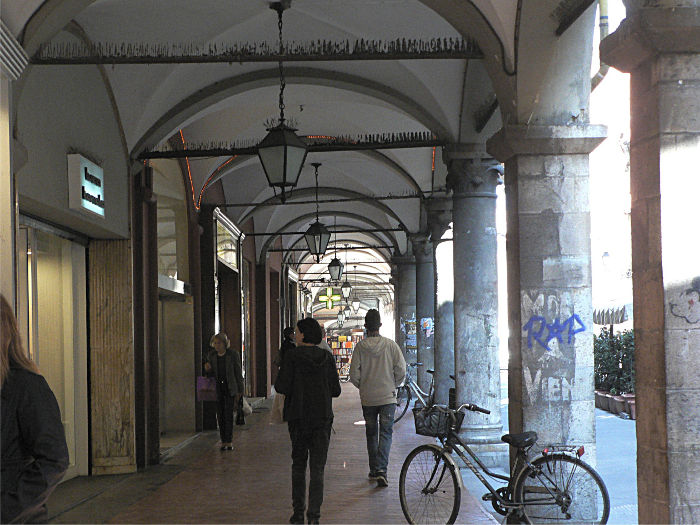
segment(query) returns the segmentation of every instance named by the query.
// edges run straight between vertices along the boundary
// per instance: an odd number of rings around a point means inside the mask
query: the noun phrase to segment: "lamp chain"
[[[316,206],[316,220],[318,223],[319,217],[319,212],[318,191],[318,165],[315,165],[315,178],[316,182],[315,186]]]
[[[280,113],[280,124],[284,124],[285,120],[284,113],[285,106],[283,93],[286,85],[284,75],[282,56],[283,54],[283,40],[282,33],[283,23],[282,21],[283,9],[279,9],[278,12],[279,45],[279,53],[280,57],[278,65],[279,65],[280,83],[279,105]]]

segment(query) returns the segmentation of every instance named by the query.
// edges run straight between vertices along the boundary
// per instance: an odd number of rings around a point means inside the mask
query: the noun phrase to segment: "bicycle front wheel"
[[[610,508],[609,496],[603,480],[593,468],[579,459],[563,454],[553,454],[537,458],[532,463],[532,467],[526,467],[519,475],[514,486],[514,501],[523,504],[522,512],[528,523],[548,523],[560,521],[573,524],[606,524],[608,519]]]
[[[399,480],[399,490],[401,506],[405,517],[410,524],[430,524],[443,523],[452,524],[456,519],[460,508],[461,492],[460,485],[454,464],[448,460],[445,452],[439,447],[435,445],[421,445],[409,453],[402,467]]]
[[[398,422],[406,413],[411,400],[411,393],[410,389],[408,385],[404,385],[399,387],[397,391],[397,404],[394,419],[394,423]]]

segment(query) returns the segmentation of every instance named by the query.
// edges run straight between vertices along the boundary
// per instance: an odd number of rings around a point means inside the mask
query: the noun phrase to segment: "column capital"
[[[430,240],[430,236],[429,232],[411,234],[410,238],[413,248],[413,253],[417,263],[432,262],[433,250],[432,242]]]
[[[501,162],[505,162],[515,156],[522,155],[554,155],[589,154],[607,137],[607,127],[603,125],[596,125],[584,124],[569,126],[506,125],[487,141],[487,149],[490,154]]]
[[[391,258],[391,262],[392,266],[394,265],[398,268],[399,266],[406,265],[415,264],[416,260],[412,254],[405,254],[401,255],[396,255]],[[392,272],[393,274],[393,267]]]
[[[617,30],[602,41],[600,45],[601,59],[606,63],[624,72],[631,72],[653,56],[660,54],[700,53],[700,9],[695,2],[688,6],[679,5],[676,1],[672,7],[640,7],[639,4],[627,2],[631,4],[627,9],[627,17],[620,25]]]
[[[452,221],[452,198],[448,197],[435,197],[424,200],[424,204],[427,210],[427,218],[428,228],[430,232],[430,239],[433,245],[437,244],[440,240]]]
[[[447,187],[454,192],[454,197],[458,197],[466,195],[490,197],[495,197],[495,191],[497,186],[503,182],[502,179],[503,168],[499,162],[489,156],[483,157],[459,159],[452,160],[448,166],[447,183]]]

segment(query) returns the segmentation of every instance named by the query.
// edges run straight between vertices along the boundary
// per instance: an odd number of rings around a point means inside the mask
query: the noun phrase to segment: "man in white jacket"
[[[369,478],[377,481],[377,487],[388,487],[387,468],[392,439],[393,423],[397,400],[396,395],[397,388],[406,378],[406,363],[400,348],[394,341],[379,335],[381,320],[379,312],[375,309],[370,309],[365,317],[366,338],[358,343],[353,352],[350,369],[350,381],[359,389],[365,424],[370,473]]]

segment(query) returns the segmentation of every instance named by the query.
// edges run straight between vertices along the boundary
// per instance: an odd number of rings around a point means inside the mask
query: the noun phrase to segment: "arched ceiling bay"
[[[284,14],[285,43],[417,40],[431,44],[474,37],[489,66],[469,69],[467,58],[314,61],[285,63],[285,115],[295,121],[301,135],[354,138],[387,134],[427,133],[446,143],[479,135],[466,128],[478,127],[477,113],[492,102],[493,70],[514,71],[518,0],[473,0],[459,3],[437,0],[294,0]],[[275,197],[255,156],[187,158],[188,191],[197,208],[203,202],[220,206],[236,223],[253,218],[255,232],[277,233],[287,228],[303,231],[315,217],[313,162],[323,163],[319,171],[320,199],[412,196],[417,198],[391,200],[330,202],[319,205],[322,219],[329,227],[336,221],[338,230],[387,230],[339,234],[338,241],[393,246],[374,250],[379,258],[409,251],[407,233],[420,230],[423,216],[421,199],[444,187],[444,171],[440,146],[362,151],[310,152],[291,201],[302,199],[305,205],[256,206]],[[253,146],[266,134],[264,123],[278,115],[278,67],[276,62],[186,63],[105,65],[104,72],[116,106],[128,150],[135,159],[143,150],[184,141],[189,145],[228,143]],[[277,14],[269,8],[269,0],[171,0],[164,2],[129,0],[3,0],[2,19],[32,55],[42,43],[64,41],[59,31],[70,23],[76,24],[90,41],[114,47],[157,48],[167,55],[176,46],[208,46],[223,43],[245,43],[277,49]],[[302,249],[298,237],[282,236],[282,247]],[[272,237],[255,237],[259,254],[271,245]],[[207,188],[215,185],[224,199],[208,197]],[[79,66],[62,65],[67,73]]]

